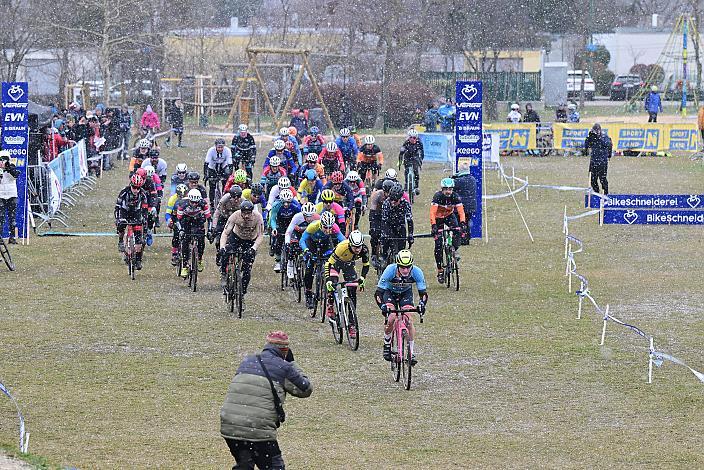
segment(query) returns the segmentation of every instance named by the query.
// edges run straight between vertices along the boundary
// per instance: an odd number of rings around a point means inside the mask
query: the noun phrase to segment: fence
[[[455,81],[479,80],[483,81],[483,91],[485,96],[492,97],[499,101],[539,101],[541,97],[541,72],[421,72],[421,79],[442,96],[455,97]]]

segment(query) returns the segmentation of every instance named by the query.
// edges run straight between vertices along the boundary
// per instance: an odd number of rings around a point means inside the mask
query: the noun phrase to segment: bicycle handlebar
[[[396,314],[401,313],[418,313],[420,318],[420,322],[423,323],[423,321],[424,313],[421,313],[419,308],[417,305],[416,307],[409,309],[391,309],[387,310],[388,315],[389,314],[396,313]]]

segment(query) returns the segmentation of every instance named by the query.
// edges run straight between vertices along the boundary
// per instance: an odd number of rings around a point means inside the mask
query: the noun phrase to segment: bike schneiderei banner
[[[462,162],[469,162],[470,172],[477,182],[476,196],[477,200],[477,208],[470,223],[471,238],[482,238],[482,219],[483,207],[482,203],[483,141],[482,114],[482,81],[456,81],[456,112],[455,143],[456,147],[454,167],[456,172]]]
[[[10,152],[11,161],[20,173],[16,181],[17,189],[17,196],[16,224],[19,232],[18,237],[24,239],[27,235],[27,172],[28,139],[29,135],[28,120],[28,82],[2,82],[2,149]],[[6,227],[0,227],[3,237],[7,237],[8,231]]]

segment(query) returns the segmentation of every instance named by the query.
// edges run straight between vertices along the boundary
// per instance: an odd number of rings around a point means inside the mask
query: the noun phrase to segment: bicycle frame
[[[410,345],[410,326],[411,322],[409,314],[415,312],[419,313],[421,324],[423,321],[423,316],[417,307],[406,309],[395,309],[388,311],[389,315],[396,314],[392,331],[392,338],[391,342],[392,346],[391,369],[394,380],[399,382],[402,370],[403,372],[405,389],[410,391],[413,362],[412,363],[413,351]]]

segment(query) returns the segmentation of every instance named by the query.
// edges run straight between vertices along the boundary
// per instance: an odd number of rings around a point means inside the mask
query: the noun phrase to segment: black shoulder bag
[[[285,422],[286,415],[279,397],[272,380],[266,368],[263,363],[259,354],[257,354],[256,357],[258,361],[261,366],[264,373],[269,382],[273,396],[276,411],[277,415],[276,428],[280,427],[281,423]]]

